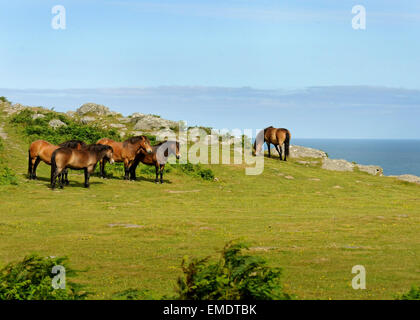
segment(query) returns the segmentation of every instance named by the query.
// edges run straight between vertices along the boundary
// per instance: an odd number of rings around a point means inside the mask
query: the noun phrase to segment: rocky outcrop
[[[149,130],[169,128],[173,128],[178,126],[178,122],[169,120],[163,119],[157,116],[148,114],[148,115],[143,114],[139,113],[135,113],[131,115],[131,120],[134,124],[135,122],[134,129],[135,130]]]
[[[324,152],[320,150],[315,149],[301,146],[291,145],[289,151],[290,149],[290,157],[295,158],[327,158],[327,154]]]
[[[405,175],[394,176],[390,176],[388,177],[393,177],[399,180],[405,181],[407,182],[420,184],[420,177],[413,175],[407,174],[403,174]]]
[[[109,108],[103,105],[92,103],[85,103],[80,107],[76,110],[76,114],[80,116],[82,116],[88,114],[93,114],[99,116],[105,116],[110,115],[117,114],[116,112],[112,112]]]
[[[65,123],[58,119],[52,119],[51,121],[50,119],[49,126],[51,127],[55,129],[56,129],[63,126],[68,126]]]
[[[25,106],[18,103],[12,105],[12,104],[7,102],[2,104],[4,112],[6,112],[8,116],[12,115],[21,111],[29,107],[27,106]]]
[[[32,119],[34,120],[42,118],[45,118],[45,115],[37,113],[32,115]]]
[[[342,159],[334,159],[324,158],[322,162],[322,168],[327,170],[338,171],[353,171],[354,167],[354,164]]]
[[[373,165],[363,165],[349,162],[345,160],[341,159],[336,159],[324,158],[322,161],[322,168],[327,170],[338,171],[354,171],[355,169],[368,173],[372,175],[377,175],[382,176],[383,174],[383,170],[381,167]]]

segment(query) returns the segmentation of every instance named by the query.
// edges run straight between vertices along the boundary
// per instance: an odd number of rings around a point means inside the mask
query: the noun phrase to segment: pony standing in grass
[[[284,144],[285,153],[284,160],[285,161],[287,160],[287,156],[289,156],[289,151],[291,135],[289,130],[284,128],[275,128],[271,126],[260,131],[257,135],[256,141],[254,143],[254,149],[257,154],[261,152],[263,144],[266,143],[268,147],[268,156],[271,157],[270,144],[274,145],[279,155],[280,160],[282,160],[282,145]]]
[[[145,136],[136,136],[128,139],[123,142],[117,142],[113,140],[107,138],[103,138],[97,141],[97,144],[109,145],[113,148],[114,152],[114,162],[123,162],[125,172],[124,179],[127,180],[129,179],[130,168],[134,162],[136,156],[142,151],[148,154],[152,153],[152,148],[149,139]],[[100,165],[100,176],[104,179],[106,176],[105,169],[105,165],[106,161],[101,160]]]
[[[57,146],[43,140],[38,140],[31,143],[28,152],[29,157],[28,162],[28,179],[37,179],[36,172],[37,167],[41,160],[48,165],[51,165],[51,159],[53,152],[57,149],[61,147],[65,147],[80,150],[88,146],[83,141],[77,140],[71,140],[64,142]],[[66,169],[63,173],[65,177],[65,183],[68,184],[68,173]]]
[[[100,160],[107,159],[111,164],[114,162],[113,157],[113,150],[110,146],[98,144],[88,145],[85,149],[79,150],[68,148],[59,148],[53,152],[51,163],[51,188],[55,189],[56,179],[64,170],[68,168],[76,170],[84,170],[84,174],[85,180],[84,184],[87,189],[89,186],[89,180],[90,176],[94,171],[97,164]],[[59,179],[60,188],[63,188],[63,179]]]
[[[130,180],[136,180],[136,169],[140,161],[141,163],[151,166],[154,165],[156,170],[156,175],[155,182],[158,183],[159,181],[159,173],[160,175],[160,183],[163,184],[163,173],[165,165],[169,156],[173,154],[178,160],[181,156],[180,153],[180,149],[179,142],[175,141],[164,141],[152,147],[153,151],[152,153],[146,153],[143,151],[139,153],[136,157],[134,162],[130,170]]]

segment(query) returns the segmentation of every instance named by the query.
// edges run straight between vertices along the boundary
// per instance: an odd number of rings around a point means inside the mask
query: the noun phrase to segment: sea
[[[331,159],[344,159],[348,161],[366,165],[378,165],[382,167],[385,175],[393,175],[410,174],[420,176],[420,140],[386,140],[354,139],[292,139],[291,144],[314,148],[326,152]]]

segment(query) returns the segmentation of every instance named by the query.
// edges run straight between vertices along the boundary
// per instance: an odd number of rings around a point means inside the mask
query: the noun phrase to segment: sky
[[[119,0],[44,0],[18,1],[0,3],[0,94],[15,102],[31,105],[41,105],[61,111],[73,110],[86,102],[100,103],[126,115],[135,112],[159,114],[172,120],[184,120],[193,125],[204,125],[219,128],[260,128],[270,125],[289,128],[296,138],[397,138],[420,139],[420,80],[420,0],[358,0],[354,1],[342,0],[283,0],[279,1],[259,0],[169,0],[163,1]],[[366,30],[353,30],[352,24],[354,4],[366,7]],[[54,5],[63,5],[66,11],[66,28],[57,30],[51,27]]]

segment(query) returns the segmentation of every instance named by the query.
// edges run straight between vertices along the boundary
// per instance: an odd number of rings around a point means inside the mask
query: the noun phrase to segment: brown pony
[[[285,151],[284,161],[286,161],[287,156],[289,156],[289,151],[291,135],[288,129],[280,128],[274,128],[271,126],[266,128],[258,133],[256,141],[254,143],[254,148],[256,153],[260,153],[264,142],[267,143],[268,149],[268,156],[271,157],[270,144],[274,145],[279,155],[280,160],[282,160],[282,146],[284,143]]]
[[[28,175],[29,179],[37,179],[36,172],[37,167],[42,159],[45,164],[51,165],[51,158],[54,151],[60,147],[66,147],[79,150],[84,148],[88,145],[82,141],[78,140],[70,140],[63,143],[57,146],[43,140],[38,140],[31,143],[28,153],[29,157],[28,162]],[[63,173],[65,176],[65,181],[68,185],[68,174],[67,170]]]
[[[126,140],[123,142],[117,142],[107,138],[104,138],[97,141],[97,145],[98,144],[108,145],[112,147],[114,151],[114,162],[123,162],[124,164],[125,174],[124,179],[127,180],[129,179],[129,172],[132,165],[135,159],[136,155],[143,151],[147,153],[152,153],[152,148],[149,139],[145,136],[136,136]],[[106,177],[105,171],[105,167],[106,159],[100,161],[100,174],[102,178]]]
[[[84,170],[85,183],[84,184],[87,189],[89,186],[89,179],[95,168],[98,162],[106,157],[112,165],[113,161],[113,150],[110,146],[98,144],[92,144],[81,150],[78,150],[64,147],[56,149],[53,153],[51,160],[51,189],[55,188],[56,179],[64,170],[68,168],[76,170]],[[63,180],[59,179],[60,188],[63,188]]]
[[[136,168],[140,161],[141,162],[147,165],[154,165],[156,170],[156,177],[155,182],[158,183],[159,181],[158,177],[160,172],[160,183],[163,183],[163,174],[164,168],[168,158],[171,154],[175,155],[178,160],[181,157],[180,152],[179,142],[175,141],[164,141],[152,147],[153,151],[151,154],[146,153],[143,151],[139,153],[136,157],[134,162],[130,169],[130,180],[136,180]]]

